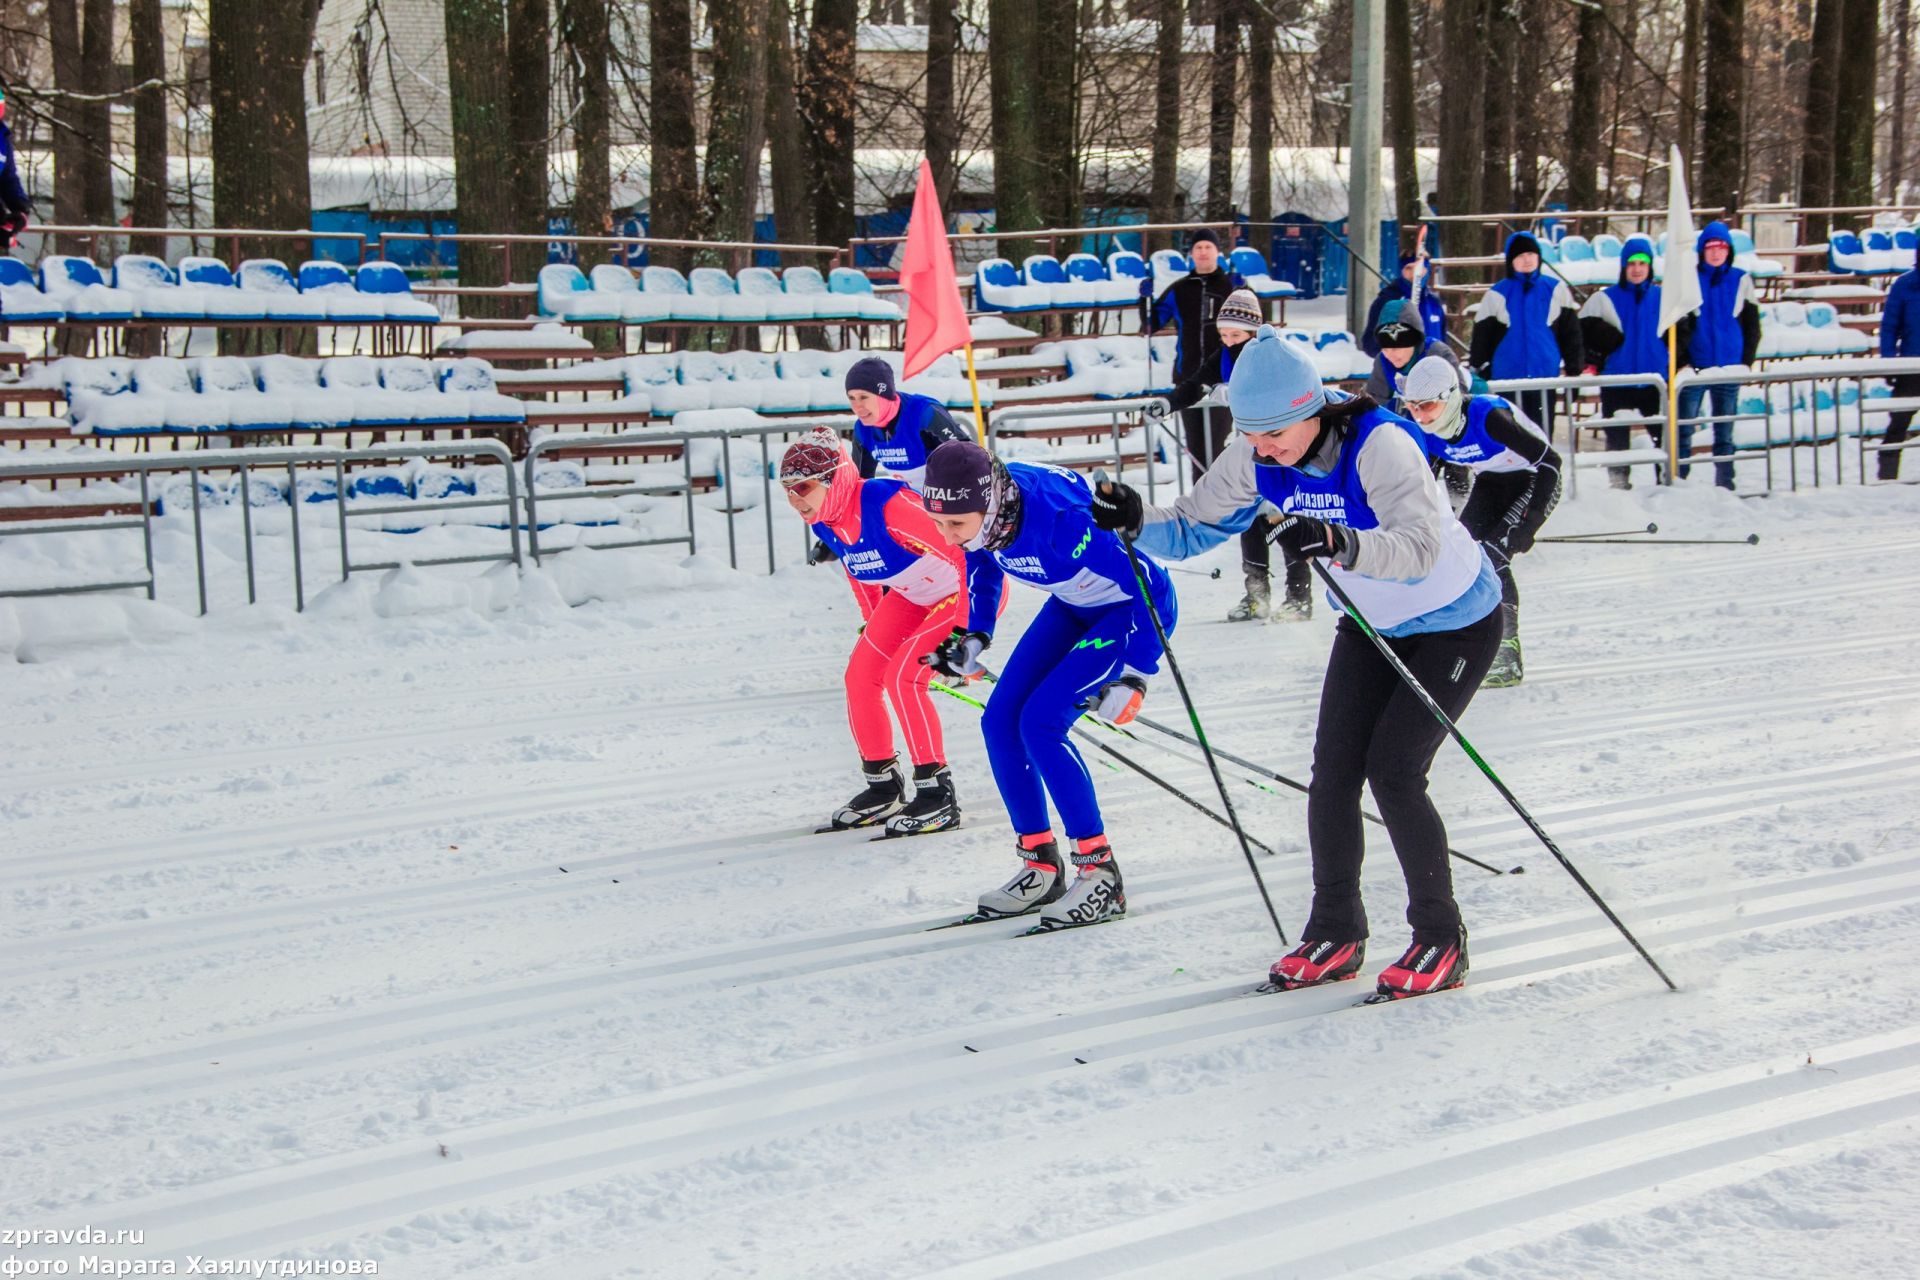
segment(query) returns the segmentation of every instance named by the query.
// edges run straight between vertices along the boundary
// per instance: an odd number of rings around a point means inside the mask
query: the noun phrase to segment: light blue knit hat
[[[1326,404],[1326,393],[1318,371],[1296,343],[1282,340],[1271,326],[1263,325],[1244,347],[1229,378],[1229,399],[1235,427],[1242,432],[1270,432],[1319,415]]]

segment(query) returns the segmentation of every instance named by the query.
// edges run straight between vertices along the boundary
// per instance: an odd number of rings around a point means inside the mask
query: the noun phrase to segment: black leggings
[[[1370,936],[1360,890],[1364,843],[1360,804],[1362,782],[1370,786],[1403,871],[1408,889],[1407,919],[1417,944],[1445,944],[1457,940],[1461,917],[1453,897],[1445,828],[1427,793],[1427,773],[1446,731],[1348,617],[1340,618],[1322,692],[1307,808],[1315,898],[1302,938],[1319,941],[1350,941]],[[1388,640],[1390,646],[1448,715],[1457,719],[1471,700],[1492,663],[1501,639],[1501,609],[1461,629]]]
[[[1183,432],[1191,461],[1193,477],[1196,481],[1225,447],[1232,435],[1231,411],[1220,405],[1210,409],[1190,408],[1181,410]],[[1270,575],[1270,543],[1266,540],[1271,527],[1263,520],[1257,518],[1240,536],[1243,568],[1248,576],[1265,578]],[[1310,582],[1310,570],[1304,561],[1287,554],[1285,576],[1289,593],[1305,592]]]
[[[1475,541],[1482,545],[1502,581],[1502,602],[1518,606],[1519,598],[1506,541],[1516,513],[1524,508],[1539,473],[1530,471],[1482,472],[1475,476],[1471,495],[1458,517]]]
[[[1909,429],[1915,414],[1910,410],[1890,415],[1883,442],[1890,445],[1899,444],[1907,439]],[[1891,394],[1902,399],[1920,396],[1920,375],[1900,375],[1892,379]],[[1898,479],[1902,451],[1884,451],[1878,454],[1878,475],[1881,480]]]

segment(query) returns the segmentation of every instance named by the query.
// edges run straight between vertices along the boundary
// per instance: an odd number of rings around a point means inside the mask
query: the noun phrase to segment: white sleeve
[[[1369,504],[1379,521],[1378,528],[1354,531],[1357,549],[1350,569],[1367,577],[1397,581],[1414,581],[1428,576],[1440,558],[1448,525],[1456,522],[1451,506],[1419,446],[1401,429],[1381,426],[1370,434],[1355,463]]]
[[[1505,298],[1504,294],[1495,289],[1489,289],[1482,296],[1475,308],[1475,321],[1490,319],[1496,320],[1504,324],[1509,323]]]

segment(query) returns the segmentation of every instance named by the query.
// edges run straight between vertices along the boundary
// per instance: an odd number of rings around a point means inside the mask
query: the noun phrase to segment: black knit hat
[[[1189,252],[1195,246],[1203,241],[1214,245],[1216,249],[1220,248],[1220,243],[1214,232],[1209,229],[1203,228],[1192,232],[1189,241]]]
[[[1505,260],[1510,270],[1515,257],[1522,253],[1531,252],[1537,255],[1541,253],[1541,247],[1536,237],[1529,232],[1518,232],[1510,236],[1505,247]]]
[[[845,377],[845,390],[849,392],[858,390],[867,392],[885,399],[898,399],[897,378],[891,365],[882,358],[869,356],[859,360],[849,367]]]

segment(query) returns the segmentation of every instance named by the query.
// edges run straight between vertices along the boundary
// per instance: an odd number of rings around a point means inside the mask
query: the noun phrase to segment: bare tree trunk
[[[131,213],[132,225],[165,228],[168,217],[168,115],[164,82],[166,75],[161,0],[131,0],[128,10],[132,55],[132,69],[136,82],[153,85],[139,90],[134,97],[134,177]],[[139,237],[129,248],[159,256],[165,253],[165,240],[160,237]]]
[[[1699,193],[1706,204],[1722,205],[1730,212],[1740,204],[1745,164],[1744,108],[1744,79],[1746,74],[1744,0],[1704,0],[1703,31],[1706,46],[1714,55],[1706,59],[1705,98],[1702,114],[1703,148]]]
[[[1676,92],[1678,96],[1677,144],[1690,169],[1697,171],[1698,123],[1701,0],[1683,0],[1684,8],[1681,64]]]
[[[1078,0],[1031,0],[1038,13],[1039,39],[1035,54],[1035,155],[1038,183],[1035,193],[1045,225],[1060,227],[1079,226],[1083,218],[1077,144],[1078,54],[1079,41]]]
[[[1399,240],[1402,253],[1410,252],[1417,236],[1416,226],[1421,220],[1416,151],[1417,124],[1415,102],[1414,57],[1410,0],[1386,0],[1385,25],[1386,54],[1385,77],[1386,126],[1393,155],[1395,201],[1393,212],[1399,226]]]
[[[113,35],[115,6],[112,0],[84,0],[82,14],[82,47],[85,66],[85,91],[97,98],[81,107],[81,119],[86,142],[84,169],[85,220],[96,225],[113,225],[117,220],[112,173],[112,126],[111,103],[105,99],[114,90],[115,49]]]
[[[1237,66],[1239,54],[1239,24],[1241,0],[1213,0],[1214,34],[1210,73],[1209,155],[1206,215],[1209,220],[1225,223],[1233,214],[1232,160],[1238,109],[1237,86]]]
[[[1542,147],[1542,113],[1529,103],[1526,109],[1517,109],[1515,114],[1514,137],[1513,201],[1515,208],[1528,211],[1537,210],[1542,204],[1540,162]],[[1544,47],[1548,39],[1549,15],[1553,7],[1550,0],[1519,0],[1521,47],[1530,49]]]
[[[114,222],[109,145],[111,124],[108,103],[85,100],[106,93],[113,63],[111,48],[112,0],[50,0],[47,10],[55,86],[62,94],[84,95],[78,100],[62,96],[54,101],[52,112],[55,173],[53,221],[57,224],[110,225]],[[87,248],[78,238],[58,237],[60,251],[77,254]],[[107,246],[90,246],[100,252]]]
[[[1491,0],[1488,11],[1487,54],[1485,65],[1486,101],[1484,109],[1484,148],[1482,156],[1481,200],[1485,212],[1504,212],[1512,207],[1511,159],[1514,143],[1516,104],[1516,59],[1518,40],[1517,0]],[[1493,226],[1486,229],[1487,250],[1496,253],[1505,237],[1505,228]]]
[[[319,10],[319,0],[267,6],[248,0],[210,0],[207,19],[210,33],[210,101],[213,124],[211,150],[215,223],[222,226],[285,230],[307,228],[311,212],[304,76]],[[290,256],[301,250],[282,240],[242,244],[243,255]]]
[[[1583,6],[1579,11],[1569,107],[1565,154],[1567,158],[1567,204],[1573,210],[1594,209],[1598,204],[1597,189],[1605,51],[1608,34],[1603,13],[1595,7]]]
[[[1482,212],[1480,187],[1484,110],[1482,71],[1485,53],[1485,0],[1440,0],[1445,73],[1441,78],[1449,87],[1440,97],[1438,187],[1439,213],[1456,215]]]
[[[609,62],[611,42],[607,9],[603,0],[559,0],[559,37],[570,73],[572,127],[575,169],[571,211],[576,234],[602,236],[613,233],[611,199]],[[596,326],[587,331],[597,350],[615,353],[623,348],[621,331],[615,326]],[[583,271],[611,259],[610,245],[582,243],[578,247],[578,263]]]
[[[996,229],[1003,232],[1037,227],[1042,223],[1036,157],[1038,137],[1035,48],[1039,35],[1036,8],[1032,0],[990,0],[988,27],[992,140],[995,159]],[[1030,251],[1030,241],[1003,239],[998,242],[1001,255],[1017,262]]]
[[[693,233],[699,195],[696,153],[695,94],[692,54],[691,0],[652,0],[649,12],[650,27],[649,40],[652,78],[651,121],[652,138],[649,201],[651,236],[670,239],[689,239]],[[691,259],[687,249],[664,248],[649,254],[649,261],[684,267]]]
[[[1615,38],[1611,43],[1614,57],[1609,79],[1613,86],[1611,119],[1605,161],[1607,183],[1602,198],[1609,209],[1621,198],[1618,181],[1620,139],[1623,111],[1627,100],[1628,50],[1624,41]],[[1636,0],[1625,0],[1619,30],[1630,33],[1636,27]]]
[[[507,60],[505,15],[499,0],[445,0],[444,19],[455,172],[457,230],[464,234],[502,234],[517,231],[515,185],[520,166],[513,152],[514,128],[509,120],[509,93],[502,72]],[[459,252],[460,285],[486,287],[508,283],[508,264],[498,245],[462,241]],[[477,315],[504,315],[503,306],[490,300],[469,299],[462,309]]]
[[[1156,46],[1156,104],[1151,156],[1151,175],[1148,222],[1163,223],[1175,221],[1179,207],[1178,154],[1180,138],[1180,79],[1184,32],[1184,8],[1182,0],[1158,0],[1158,28]],[[1149,233],[1142,242],[1147,251],[1167,246],[1172,239],[1168,233]]]
[[[1839,73],[1842,0],[1815,0],[1803,121],[1799,202],[1808,207],[1822,207],[1834,204],[1834,160],[1832,143],[1835,127],[1836,85]],[[1826,240],[1832,223],[1828,214],[1809,214],[1804,221],[1803,239],[1810,244]]]
[[[814,0],[813,18],[806,60],[805,109],[814,169],[814,233],[821,243],[845,244],[857,233],[854,202],[855,104],[857,93],[855,34],[858,14],[857,0]]]
[[[1248,142],[1250,157],[1248,219],[1260,231],[1255,243],[1265,255],[1265,244],[1272,234],[1271,224],[1273,216],[1273,183],[1271,171],[1274,127],[1273,66],[1275,55],[1275,23],[1272,11],[1263,3],[1255,3],[1249,8],[1249,129]],[[1390,0],[1390,5],[1405,0]]]
[[[512,169],[513,230],[523,234],[545,234],[549,211],[548,158],[551,129],[551,18],[549,0],[507,0],[505,80]],[[514,245],[514,278],[531,281],[546,261],[546,244],[529,242]]]
[[[1896,6],[1896,60],[1888,159],[1887,200],[1891,204],[1901,202],[1908,161],[1906,140],[1908,123],[1908,89],[1912,49],[1912,0],[1891,0]]]
[[[765,97],[766,128],[772,176],[771,192],[777,239],[798,243],[812,242],[808,156],[798,107],[792,21],[788,0],[770,0],[767,18],[767,89]]]
[[[764,149],[767,78],[766,8],[762,0],[707,0],[714,31],[713,77],[706,158],[705,201],[707,223],[714,239],[747,242],[753,240],[762,153]],[[751,264],[750,250],[731,250],[727,255],[730,269],[736,271]]]
[[[956,153],[960,136],[960,126],[955,107],[955,58],[958,41],[957,0],[930,0],[928,10],[928,35],[925,134],[925,149],[943,212],[949,210],[957,178]]]
[[[1878,0],[1842,0],[1841,42],[1843,52],[1835,94],[1834,169],[1834,205],[1867,205],[1873,201],[1873,168],[1875,117],[1876,51],[1878,43]]]

